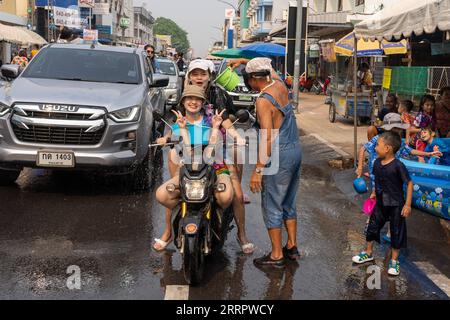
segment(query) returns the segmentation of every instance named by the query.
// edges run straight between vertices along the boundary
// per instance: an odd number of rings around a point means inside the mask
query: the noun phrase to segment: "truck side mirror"
[[[8,79],[14,79],[18,77],[20,73],[20,66],[15,64],[6,64],[1,66],[1,72],[2,76]]]

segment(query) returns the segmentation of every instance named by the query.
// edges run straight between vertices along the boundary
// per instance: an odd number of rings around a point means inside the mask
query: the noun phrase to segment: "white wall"
[[[272,27],[274,28],[278,27],[282,25],[283,14],[283,10],[285,10],[289,8],[289,4],[290,0],[275,0],[273,1],[272,14]]]

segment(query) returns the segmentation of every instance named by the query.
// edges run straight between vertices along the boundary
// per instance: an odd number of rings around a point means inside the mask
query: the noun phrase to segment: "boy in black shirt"
[[[366,236],[367,246],[366,250],[357,255],[352,258],[353,262],[359,264],[371,261],[373,260],[373,249],[374,241],[380,242],[380,232],[386,222],[390,221],[391,242],[392,254],[388,269],[388,274],[397,276],[400,272],[400,266],[398,260],[401,248],[406,248],[407,241],[406,218],[410,216],[411,212],[411,205],[413,189],[413,184],[406,168],[402,162],[395,158],[395,154],[399,149],[401,145],[401,139],[398,134],[391,132],[386,132],[381,135],[377,145],[376,150],[378,157],[374,164],[373,172],[375,177],[376,205],[375,209],[370,218]],[[404,197],[404,191],[403,186],[407,183],[407,192],[406,203]]]

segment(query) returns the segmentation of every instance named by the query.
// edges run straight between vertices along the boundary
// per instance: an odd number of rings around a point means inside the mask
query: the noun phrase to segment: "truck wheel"
[[[0,170],[0,184],[1,186],[5,186],[13,184],[17,179],[19,176],[21,172],[22,171],[14,171],[4,170]]]
[[[329,120],[332,124],[333,123],[336,121],[336,108],[334,104],[335,103],[331,103],[329,107]]]

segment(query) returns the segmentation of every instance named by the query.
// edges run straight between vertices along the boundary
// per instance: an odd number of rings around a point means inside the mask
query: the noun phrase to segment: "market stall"
[[[382,88],[383,58],[387,54],[405,54],[407,50],[407,45],[406,41],[396,43],[373,41],[361,39],[357,40],[356,58],[354,55],[355,34],[353,32],[340,39],[334,46],[334,50],[336,54],[336,72],[333,78],[332,85],[330,89],[331,98],[329,110],[329,120],[334,123],[337,115],[347,118],[352,118],[356,115],[356,124],[371,119],[374,112],[374,107],[382,104],[379,92]],[[353,73],[358,70],[350,67],[354,65],[360,65],[362,61],[366,61],[373,72],[373,80],[378,80],[369,86],[354,84]],[[355,94],[357,103],[356,113],[354,108]]]

